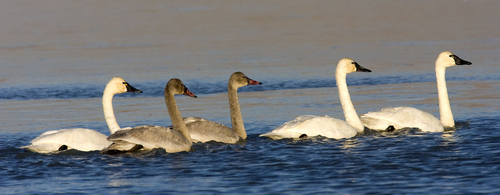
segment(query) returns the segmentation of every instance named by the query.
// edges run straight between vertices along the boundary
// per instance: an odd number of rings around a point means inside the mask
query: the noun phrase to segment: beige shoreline
[[[433,71],[432,65],[438,53],[444,50],[452,50],[466,59],[476,62],[480,56],[498,57],[495,49],[500,26],[495,25],[500,17],[500,4],[496,1],[459,1],[453,0],[399,1],[395,0],[379,1],[289,1],[251,1],[237,2],[229,0],[209,1],[70,1],[33,2],[19,1],[4,1],[0,5],[0,50],[2,54],[0,80],[5,85],[66,82],[77,83],[93,81],[106,82],[110,76],[120,75],[129,79],[152,80],[175,77],[194,79],[201,77],[226,79],[227,75],[239,69],[249,75],[262,74],[268,78],[275,74],[300,75],[310,76],[331,70],[325,66],[334,65],[341,57],[350,57],[381,72],[410,71]]]

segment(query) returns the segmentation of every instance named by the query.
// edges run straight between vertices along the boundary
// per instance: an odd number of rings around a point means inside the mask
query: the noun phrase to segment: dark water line
[[[32,87],[13,87],[0,89],[3,93],[0,93],[0,100],[18,100],[47,99],[51,98],[58,99],[74,99],[97,98],[102,97],[102,92],[104,89],[104,85],[84,84],[68,84],[66,85],[51,85]],[[317,79],[289,80],[274,80],[270,81],[262,80],[263,85],[255,86],[249,86],[238,89],[241,92],[265,91],[280,90],[316,88],[331,87],[336,87],[336,83],[334,79],[328,79],[321,78]],[[348,78],[348,86],[365,86],[391,84],[418,83],[435,82],[434,74],[421,74],[419,75],[411,75],[372,77],[362,78],[354,80]],[[220,93],[224,93],[228,90],[226,81],[214,82],[207,82],[196,80],[186,80],[185,83],[194,94],[204,95]],[[148,82],[134,84],[134,86],[145,92],[140,97],[163,97],[164,81],[152,81]],[[490,80],[499,80],[500,78],[486,78],[477,76],[469,77],[457,77],[449,76],[446,80],[451,81]],[[126,93],[119,96],[124,97],[130,97],[135,94]]]

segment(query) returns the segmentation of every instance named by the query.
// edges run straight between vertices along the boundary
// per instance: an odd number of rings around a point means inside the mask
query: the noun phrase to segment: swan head
[[[233,87],[233,88],[237,88],[248,85],[260,85],[263,83],[251,79],[241,72],[236,72],[232,74],[229,80],[229,85]]]
[[[136,93],[142,93],[142,91],[137,89],[129,84],[123,78],[119,77],[115,77],[111,79],[106,86],[106,89],[111,90],[113,94],[123,93],[127,92]]]
[[[443,51],[445,52],[441,52],[437,59],[436,63],[436,67],[443,67],[445,68],[457,65],[471,65],[472,63],[468,61],[462,59],[457,56],[451,52],[447,51]]]
[[[183,83],[180,79],[175,78],[171,78],[173,79],[170,79],[165,88],[165,92],[166,94],[169,90],[171,94],[178,95],[184,95],[196,98],[198,97],[190,91]]]
[[[337,66],[337,68],[336,72],[340,73],[344,73],[346,74],[354,72],[372,72],[372,71],[368,69],[363,67],[353,60],[349,58],[344,58],[340,60]]]

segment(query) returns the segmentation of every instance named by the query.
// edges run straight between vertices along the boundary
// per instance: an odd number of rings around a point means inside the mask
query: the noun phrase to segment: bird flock
[[[127,92],[134,93],[142,93],[142,91],[133,87],[121,77],[114,77],[106,85],[102,99],[104,117],[110,132],[109,136],[91,129],[78,128],[47,131],[31,141],[29,145],[20,147],[33,152],[42,153],[54,153],[67,150],[96,151],[109,155],[136,152],[142,150],[151,150],[157,148],[161,148],[170,153],[190,151],[193,143],[202,142],[218,142],[232,144],[247,139],[247,134],[245,129],[237,94],[238,88],[250,85],[261,85],[261,82],[251,79],[241,72],[235,72],[230,77],[228,83],[228,94],[231,122],[231,127],[206,119],[195,117],[182,117],[175,99],[175,95],[182,95],[197,98],[184,84],[180,79],[174,78],[170,79],[165,87],[164,93],[165,101],[172,125],[168,127],[148,125],[121,128],[117,122],[113,111],[112,100],[114,95]],[[338,92],[344,115],[345,120],[333,118],[328,116],[302,115],[279,126],[270,132],[264,133],[258,136],[273,139],[290,138],[294,139],[321,136],[334,139],[343,139],[362,134],[367,130],[384,131],[396,131],[406,128],[417,128],[425,132],[441,132],[447,129],[454,129],[455,123],[449,101],[445,77],[446,68],[458,65],[471,65],[472,63],[462,59],[447,50],[440,53],[435,63],[436,80],[438,92],[440,119],[427,112],[411,107],[401,107],[383,108],[379,111],[369,112],[359,116],[356,111],[350,97],[346,81],[347,74],[357,72],[372,72],[349,58],[343,58],[338,62],[335,75]]]

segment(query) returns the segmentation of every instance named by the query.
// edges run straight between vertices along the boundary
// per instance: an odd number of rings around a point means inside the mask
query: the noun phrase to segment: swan
[[[114,142],[108,147],[100,152],[102,153],[109,154],[113,154],[136,151],[140,149],[150,150],[156,148],[163,148],[169,153],[181,152],[190,150],[192,145],[192,141],[185,123],[184,122],[175,100],[174,95],[181,94],[193,97],[197,97],[185,87],[181,80],[173,78],[166,85],[164,93],[166,105],[172,122],[172,126],[166,127],[151,125],[138,126],[131,129],[121,130],[109,136],[107,140]]]
[[[31,145],[23,146],[21,148],[40,153],[48,153],[72,149],[83,151],[101,150],[109,146],[111,142],[107,140],[107,136],[94,130],[82,128],[74,128],[70,129],[52,130],[44,133],[31,141]],[[120,129],[119,125],[117,123],[113,112],[112,101],[113,96],[116,94],[128,92],[137,93],[141,93],[143,92],[133,87],[122,78],[118,77],[113,77],[107,84],[103,93],[102,103],[103,105],[103,110],[107,124],[111,133],[113,133]]]
[[[260,137],[268,137],[272,139],[293,138],[298,138],[318,136],[320,135],[325,137],[337,139],[348,138],[355,136],[356,134],[364,131],[364,127],[361,122],[357,114],[351,101],[346,82],[346,74],[354,72],[371,72],[371,70],[364,68],[350,58],[343,58],[338,63],[335,75],[339,94],[339,98],[341,103],[346,120],[345,121],[327,116],[303,115],[285,123],[277,128],[269,132],[260,135]]]
[[[373,130],[399,129],[407,127],[412,128],[418,128],[425,132],[442,132],[446,128],[453,128],[455,124],[449,101],[445,77],[445,69],[457,65],[471,65],[472,63],[464,60],[453,54],[452,52],[444,51],[438,57],[435,63],[435,68],[439,102],[440,120],[435,117],[431,114],[412,107],[404,107],[384,108],[377,112],[369,112],[361,116],[361,120],[366,127]]]
[[[228,95],[232,127],[232,128],[225,125],[197,117],[190,117],[185,119],[185,122],[189,130],[191,137],[194,142],[204,142],[213,141],[227,143],[235,143],[241,139],[247,139],[247,134],[245,130],[244,125],[237,94],[238,88],[248,85],[259,85],[263,83],[251,79],[241,72],[235,72],[230,77],[228,83]]]

